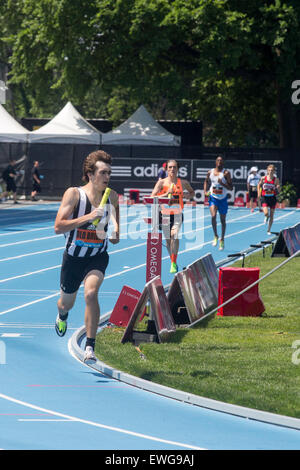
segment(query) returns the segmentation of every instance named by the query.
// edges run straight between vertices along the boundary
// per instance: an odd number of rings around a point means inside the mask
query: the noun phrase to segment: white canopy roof
[[[60,112],[49,122],[40,128],[29,133],[29,142],[52,143],[74,143],[101,144],[101,132],[96,129],[95,127],[88,123],[74,107],[71,102],[68,102]]]
[[[20,124],[8,113],[4,107],[0,103],[0,142],[27,142],[28,134],[29,136],[29,131]]]
[[[176,136],[164,129],[148,112],[142,104],[134,114],[118,127],[107,133],[102,134],[102,144],[129,145],[170,145],[179,146],[181,140],[179,136]]]

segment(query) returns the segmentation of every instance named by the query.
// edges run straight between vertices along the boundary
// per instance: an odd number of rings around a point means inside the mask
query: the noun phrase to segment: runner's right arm
[[[209,183],[210,175],[210,169],[207,173],[206,180],[205,178],[204,185],[204,195],[207,196],[209,195],[208,192],[207,186],[210,186],[210,181]]]
[[[98,208],[94,210],[90,213],[74,219],[69,219],[73,212],[78,202],[79,196],[78,190],[73,187],[67,189],[63,196],[61,204],[56,217],[54,228],[56,234],[62,234],[68,232],[77,228],[103,215],[103,209]]]
[[[113,209],[111,216],[114,227],[114,229],[111,236],[109,240],[112,244],[116,244],[119,243],[120,239],[120,228],[119,230],[120,224],[120,214],[118,198],[118,194],[113,190],[111,192],[111,202]]]
[[[154,197],[158,195],[161,191],[163,187],[163,183],[164,181],[165,180],[161,179],[159,180],[158,180],[151,194],[151,197]],[[168,192],[159,195],[162,197],[166,197],[168,196]]]

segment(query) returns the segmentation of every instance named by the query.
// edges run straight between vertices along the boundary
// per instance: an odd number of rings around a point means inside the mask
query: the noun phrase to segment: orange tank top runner
[[[161,213],[164,215],[178,214],[182,212],[184,206],[183,199],[183,191],[181,181],[178,177],[176,182],[177,183],[173,185],[172,193],[169,205],[163,204],[161,207]],[[171,185],[165,184],[162,189],[158,195],[164,194],[170,191]]]
[[[262,187],[262,196],[275,196],[276,194],[275,178],[272,179],[274,180],[269,181],[267,180],[267,176],[265,176]]]

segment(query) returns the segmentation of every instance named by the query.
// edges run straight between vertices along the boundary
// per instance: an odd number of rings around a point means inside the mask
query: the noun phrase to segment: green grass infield
[[[96,346],[96,356],[109,366],[138,377],[193,394],[233,404],[293,417],[300,418],[300,258],[295,258],[259,284],[259,291],[265,306],[265,311],[260,317],[214,316],[188,329],[179,327],[166,343],[142,343],[139,347],[142,354],[130,343],[121,344],[124,329],[118,327],[106,328],[97,335]],[[270,258],[271,251],[267,248],[265,257],[259,252],[250,256],[245,259],[245,267],[260,267],[260,278],[282,262],[285,258]],[[232,266],[241,267],[241,261]]]

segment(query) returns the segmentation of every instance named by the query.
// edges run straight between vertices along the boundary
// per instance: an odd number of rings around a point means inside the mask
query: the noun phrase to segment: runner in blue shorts
[[[214,234],[213,246],[217,246],[219,239],[217,229],[217,224],[216,217],[219,210],[222,231],[221,237],[219,243],[219,250],[224,250],[224,242],[226,227],[226,216],[228,209],[227,194],[227,190],[233,190],[231,176],[228,170],[224,170],[224,164],[222,156],[218,156],[216,160],[216,167],[208,171],[204,184],[204,191],[205,195],[209,195],[209,205],[211,216],[212,226]]]
[[[209,198],[209,207],[214,206],[216,206],[218,211],[219,211],[220,215],[226,215],[228,210],[228,205],[227,198],[219,199],[216,198],[212,195],[210,195]]]

